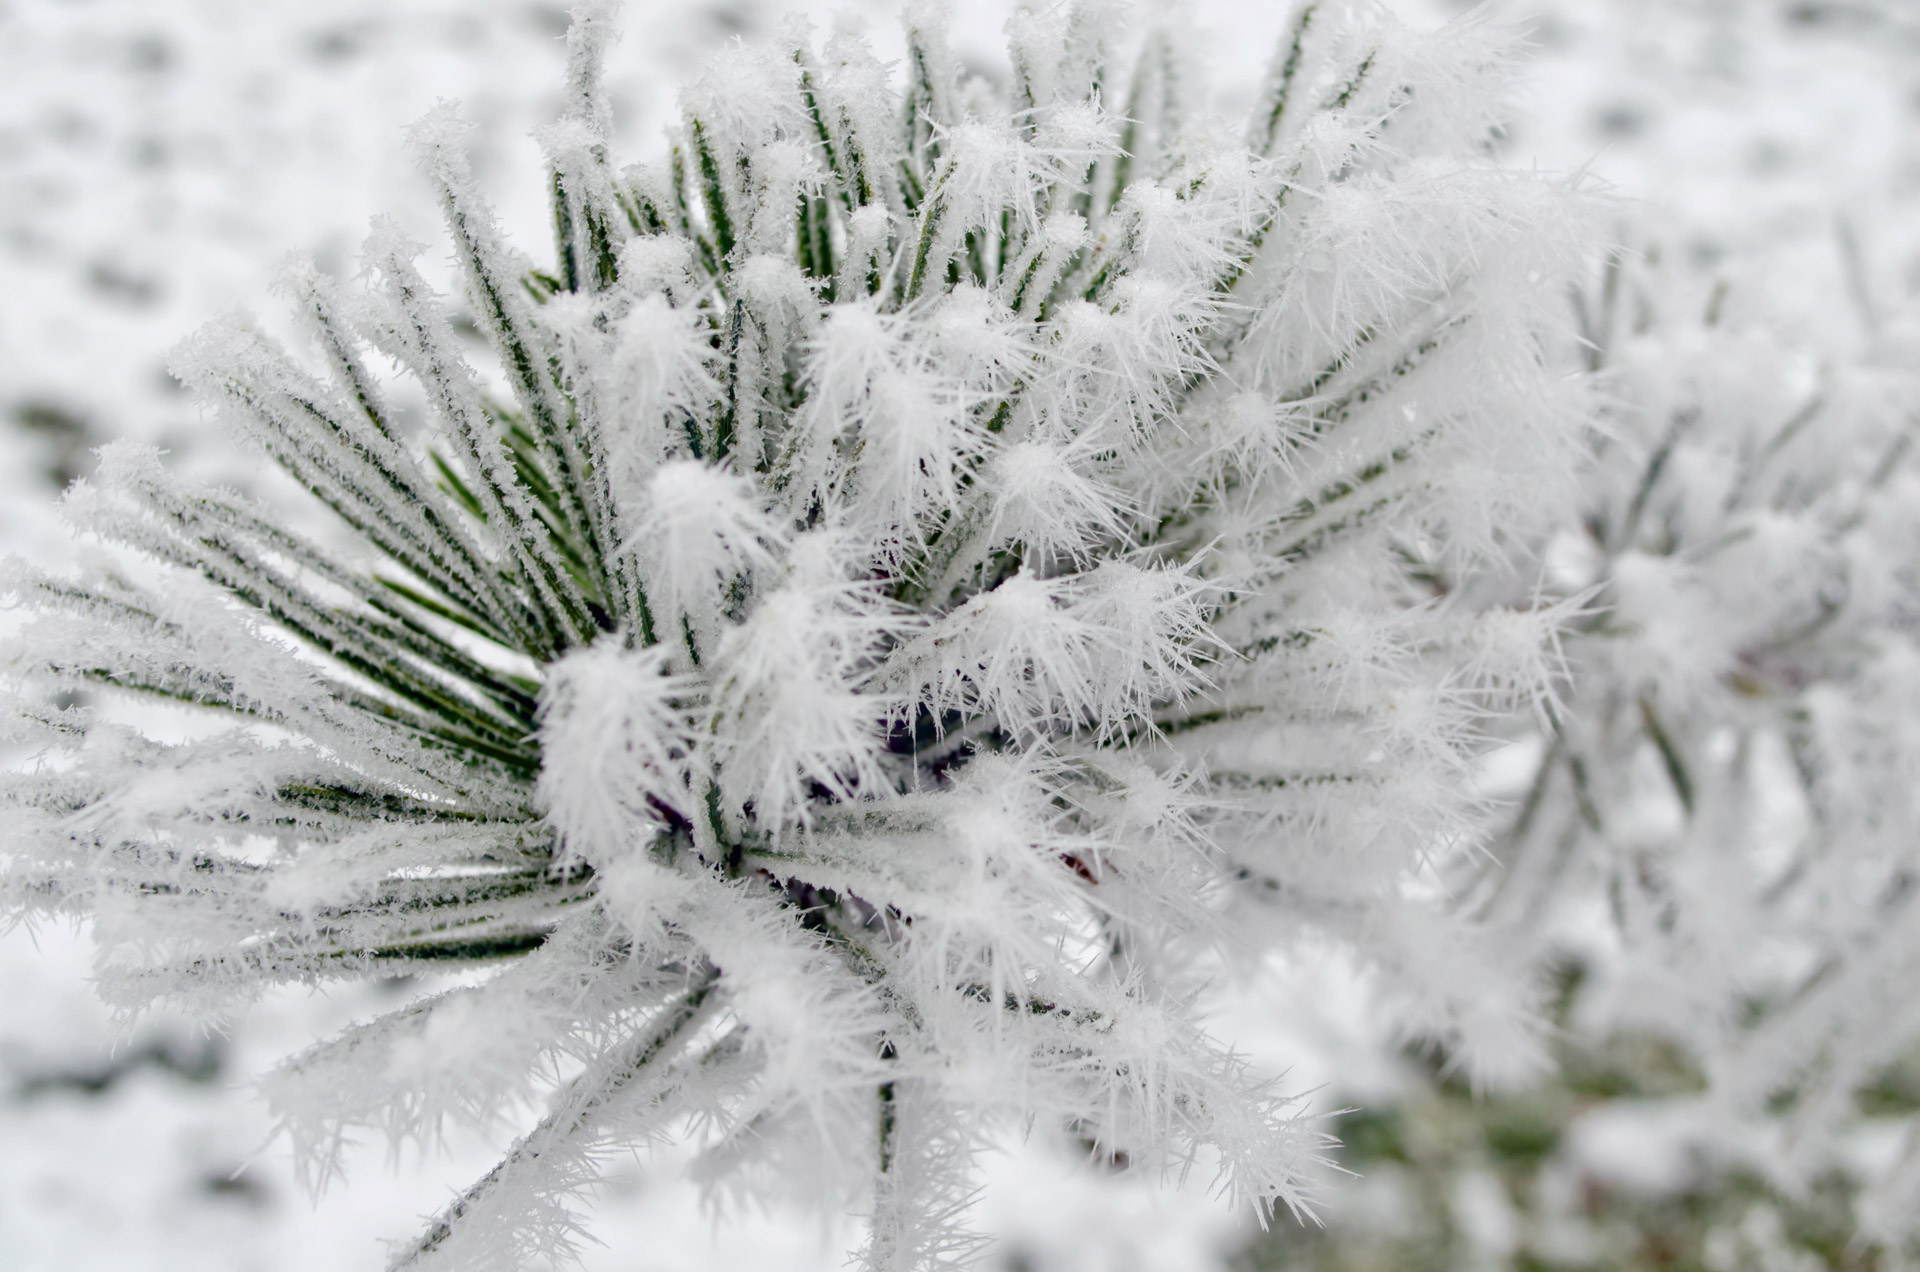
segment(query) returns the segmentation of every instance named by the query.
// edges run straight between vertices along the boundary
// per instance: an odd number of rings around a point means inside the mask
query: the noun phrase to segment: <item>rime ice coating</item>
[[[120,447],[66,503],[76,528],[131,551],[71,580],[18,569],[12,586],[39,615],[12,654],[17,713],[47,741],[47,762],[9,785],[7,911],[93,913],[113,1002],[240,1000],[266,985],[463,967],[488,973],[319,1044],[266,1082],[298,1152],[321,1175],[356,1128],[409,1140],[540,1097],[549,1111],[394,1264],[508,1268],[567,1248],[601,1155],[681,1128],[700,1138],[714,1185],[864,1213],[872,1269],[939,1267],[965,1259],[969,1154],[996,1127],[1042,1118],[1138,1169],[1217,1161],[1222,1189],[1261,1208],[1302,1205],[1321,1134],[1193,1020],[1194,993],[1225,953],[1307,933],[1349,944],[1489,1078],[1533,1061],[1528,984],[1403,884],[1480,813],[1464,778],[1480,713],[1543,696],[1551,663],[1526,641],[1411,604],[1423,569],[1468,567],[1552,499],[1586,404],[1547,356],[1583,217],[1568,189],[1488,167],[1482,142],[1506,65],[1499,31],[1472,23],[1418,38],[1365,5],[1309,4],[1289,24],[1246,145],[1195,101],[1175,30],[1132,30],[1103,2],[1016,19],[1007,94],[957,72],[930,7],[912,9],[902,87],[854,36],[737,50],[691,89],[665,159],[615,170],[597,67],[609,39],[604,5],[575,22],[565,120],[547,131],[557,255],[550,268],[515,253],[473,191],[450,109],[413,133],[445,211],[465,304],[495,365],[479,370],[396,232],[376,225],[356,290],[296,265],[286,284],[312,335],[304,361],[235,320],[182,346],[178,374],[343,523],[351,551],[301,539],[265,507],[169,476],[153,454]],[[196,741],[162,743],[44,694],[73,687],[165,696],[231,722]],[[401,427],[381,358],[426,402],[424,433]]]
[[[1605,386],[1604,432],[1581,472],[1581,497],[1540,551],[1550,590],[1588,606],[1563,639],[1571,676],[1543,719],[1544,759],[1506,829],[1478,862],[1458,862],[1454,891],[1518,956],[1546,963],[1578,952],[1582,982],[1568,993],[1567,1018],[1587,1039],[1636,1034],[1662,1039],[1700,1075],[1698,1152],[1764,1144],[1768,1184],[1790,1197],[1833,1180],[1862,1242],[1911,1246],[1920,1191],[1920,1139],[1909,1114],[1886,1111],[1920,1031],[1911,989],[1920,954],[1913,882],[1920,859],[1920,663],[1914,640],[1920,570],[1920,479],[1913,452],[1917,369],[1912,355],[1886,346],[1820,360],[1719,312],[1724,298],[1690,288],[1669,243],[1648,230],[1645,250],[1616,252],[1579,295],[1586,356]],[[1855,1145],[1884,1134],[1885,1152],[1867,1161]]]

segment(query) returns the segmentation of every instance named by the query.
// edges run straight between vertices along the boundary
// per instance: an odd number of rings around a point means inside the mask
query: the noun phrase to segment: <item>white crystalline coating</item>
[[[1230,240],[1246,219],[1230,207],[1222,208],[1220,202],[1182,198],[1176,192],[1152,181],[1130,185],[1116,210],[1116,220],[1141,274],[1177,279],[1219,274],[1232,263]]]
[[[839,290],[848,294],[874,290],[867,284],[870,276],[876,286],[886,280],[890,264],[889,242],[893,231],[894,217],[882,203],[860,205],[847,218],[843,250],[842,270],[837,282]]]
[[[883,700],[859,691],[859,683],[882,638],[895,626],[871,587],[847,581],[834,554],[809,541],[825,537],[817,532],[797,544],[786,580],[765,594],[746,622],[729,630],[715,657],[713,720],[721,789],[736,807],[754,806],[756,819],[771,828],[808,815],[810,783],[847,800],[868,797],[885,783],[877,762],[878,728],[894,710]]]
[[[597,862],[611,859],[657,833],[657,810],[686,813],[685,761],[692,740],[686,702],[694,683],[671,676],[665,651],[658,646],[634,651],[607,637],[596,644],[570,654],[549,667],[539,713],[543,764],[535,792],[563,849]]]
[[[790,126],[800,122],[800,106],[791,92],[791,77],[797,72],[792,62],[771,49],[756,49],[737,42],[723,48],[708,67],[681,88],[683,113],[706,134],[706,142],[722,158],[751,152],[764,145],[778,144],[782,131],[795,132]],[[737,184],[739,172],[723,172],[721,180]]]
[[[683,615],[699,637],[710,637],[717,631],[711,617],[716,598],[741,574],[768,570],[777,562],[776,550],[782,536],[779,526],[757,506],[751,485],[739,476],[696,460],[676,459],[664,464],[647,479],[642,507],[626,549],[640,559],[660,621],[674,625]]]
[[[1727,642],[1733,633],[1721,631],[1720,625],[1701,621],[1711,598],[1696,570],[1668,557],[1628,551],[1615,559],[1611,573],[1612,614],[1635,638],[1616,649],[1621,680],[1637,688],[1652,688],[1676,702],[1690,702],[1709,690],[1728,669],[1734,655]],[[1702,633],[1719,633],[1716,639]]]
[[[987,446],[985,412],[1010,383],[1023,350],[1010,322],[979,289],[962,288],[919,321],[882,313],[869,303],[830,306],[807,352],[808,400],[795,417],[790,457],[794,491],[807,497],[832,495],[872,532],[917,542],[926,526],[957,509],[963,480]]]
[[[984,288],[963,281],[947,292],[912,331],[925,345],[927,352],[977,395],[1006,386],[1020,376],[1032,354],[1030,335],[1023,324]]]
[[[666,296],[671,305],[682,310],[690,310],[699,288],[695,275],[697,266],[693,244],[683,237],[665,234],[631,238],[622,248],[618,268],[622,282],[640,293],[656,289]]]
[[[1191,569],[1145,568],[1118,558],[1107,560],[1078,579],[1074,607],[1079,616],[1099,631],[1104,657],[1097,716],[1112,730],[1127,727],[1158,704],[1181,703],[1208,685],[1198,664],[1209,654],[1207,614],[1219,591]]]
[[[750,251],[766,254],[768,259],[774,259],[795,236],[796,201],[816,195],[824,184],[825,175],[811,147],[801,142],[781,140],[761,147],[756,158],[754,182],[747,192],[749,203],[749,231],[745,244]]]
[[[924,691],[941,710],[969,708],[991,712],[1003,725],[1023,733],[1093,717],[1098,689],[1096,677],[1098,630],[1074,613],[1066,603],[1063,586],[1023,572],[950,614],[943,625],[920,639],[929,652],[914,660],[922,670]]]
[[[997,541],[1019,542],[1043,560],[1059,555],[1072,559],[1087,555],[1094,544],[1109,541],[1124,526],[1128,507],[1120,494],[1083,471],[1095,468],[1096,446],[1082,439],[1063,447],[1030,438],[999,449],[993,459],[994,511],[988,536]]]
[[[671,432],[682,420],[701,414],[718,395],[710,348],[687,311],[673,307],[670,289],[666,295],[644,295],[624,314],[606,323],[597,322],[591,313],[581,313],[566,336],[566,353],[576,394],[596,401],[604,469],[602,473],[612,516],[623,530],[643,523],[650,505],[649,486],[675,453]],[[668,247],[664,252],[667,270],[680,268],[679,253]],[[641,239],[635,243],[658,243],[659,239]]]
[[[436,110],[413,140],[447,219],[465,324],[421,277],[418,246],[378,224],[356,284],[289,272],[313,350],[280,350],[243,322],[220,322],[181,350],[185,377],[336,520],[336,551],[291,532],[271,508],[178,480],[153,455],[115,449],[67,507],[82,530],[163,563],[160,587],[99,567],[77,581],[23,573],[16,589],[38,612],[13,662],[24,717],[58,758],[11,788],[6,911],[96,912],[113,944],[100,981],[114,1001],[243,999],[269,985],[455,968],[489,973],[324,1042],[281,1068],[269,1089],[307,1166],[324,1175],[359,1129],[408,1143],[530,1103],[539,1120],[395,1258],[395,1267],[520,1267],[566,1249],[605,1155],[689,1127],[719,1193],[864,1213],[873,1272],[956,1265],[976,1244],[965,1228],[972,1154],[1000,1127],[1048,1122],[1145,1171],[1217,1162],[1221,1191],[1262,1211],[1302,1205],[1320,1135],[1282,1092],[1202,1029],[1196,995],[1225,953],[1303,939],[1333,941],[1478,1082],[1512,1082],[1538,1058],[1535,980],[1439,896],[1434,866],[1482,844],[1489,816],[1470,783],[1488,712],[1554,703],[1554,617],[1478,621],[1430,595],[1487,567],[1579,437],[1582,388],[1554,370],[1565,253],[1581,218],[1564,189],[1490,168],[1470,125],[1485,112],[1482,43],[1423,44],[1355,6],[1353,41],[1311,39],[1293,96],[1249,151],[1196,100],[1173,30],[1137,42],[1114,6],[1091,3],[1016,19],[1008,93],[961,77],[932,6],[916,7],[896,80],[854,36],[733,49],[689,90],[664,157],[619,170],[598,65],[612,30],[597,4],[571,36],[563,116],[543,133],[556,247],[551,265],[519,256],[475,194],[457,114]],[[38,705],[73,686],[195,703],[222,723],[184,744]],[[1759,547],[1794,552],[1794,526],[1754,521]],[[367,374],[377,352],[408,385]]]

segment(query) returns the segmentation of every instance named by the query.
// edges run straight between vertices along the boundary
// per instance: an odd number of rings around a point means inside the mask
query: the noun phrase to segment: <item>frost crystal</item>
[[[1131,33],[1104,3],[1016,18],[1007,93],[958,74],[931,8],[911,11],[903,89],[854,36],[736,51],[688,91],[667,158],[616,171],[597,66],[611,35],[600,5],[575,20],[566,119],[546,132],[558,258],[547,270],[514,253],[473,191],[450,110],[415,131],[491,364],[477,369],[400,236],[376,225],[355,290],[297,265],[287,280],[313,341],[303,358],[230,321],[182,346],[178,374],[341,523],[326,543],[299,534],[277,509],[169,475],[153,453],[119,446],[65,504],[75,526],[112,550],[79,579],[16,568],[9,587],[37,615],[12,654],[16,715],[46,743],[38,768],[10,783],[7,912],[94,914],[109,999],[224,1004],[276,984],[465,969],[464,980],[292,1058],[266,1084],[305,1163],[324,1175],[342,1138],[369,1127],[402,1141],[541,1097],[547,1113],[394,1264],[507,1268],[566,1248],[602,1154],[677,1129],[700,1136],[715,1183],[866,1214],[871,1268],[941,1267],[965,1258],[970,1153],[995,1129],[1043,1119],[1138,1169],[1216,1161],[1222,1189],[1259,1207],[1298,1206],[1321,1136],[1193,1019],[1194,993],[1224,952],[1303,934],[1347,944],[1418,1004],[1417,1025],[1495,1079],[1526,1059],[1529,987],[1413,886],[1433,850],[1473,826],[1473,722],[1492,706],[1547,699],[1549,627],[1474,625],[1420,600],[1423,573],[1495,552],[1554,493],[1585,412],[1580,384],[1547,369],[1580,211],[1562,188],[1488,167],[1485,129],[1505,71],[1500,33],[1471,23],[1419,38],[1364,5],[1308,4],[1290,22],[1244,145],[1206,115],[1172,29]],[[44,706],[72,689],[188,703],[216,722],[184,739],[149,737],[109,710]]]

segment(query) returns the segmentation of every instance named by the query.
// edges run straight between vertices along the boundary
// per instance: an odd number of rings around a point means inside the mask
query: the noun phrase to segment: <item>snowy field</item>
[[[88,470],[90,448],[115,436],[154,440],[197,471],[244,485],[251,480],[164,371],[168,347],[207,318],[237,306],[277,322],[271,283],[281,255],[296,248],[346,272],[376,211],[433,242],[438,216],[401,145],[401,129],[441,98],[459,99],[477,125],[479,179],[521,241],[539,243],[546,216],[530,129],[557,113],[563,9],[524,0],[0,0],[0,548],[47,563],[70,553],[51,513],[59,486]],[[1507,158],[1550,171],[1587,171],[1625,221],[1656,226],[1706,290],[1725,277],[1731,318],[1769,330],[1808,361],[1870,349],[1920,359],[1920,5],[1772,0],[1545,0],[1511,8],[1534,22],[1530,99],[1515,113]],[[246,1081],[281,1057],[418,987],[403,985],[273,994],[219,1036],[159,1018],[120,1028],[89,994],[87,933],[48,928],[0,936],[0,1268],[10,1272],[299,1272],[377,1266],[378,1252],[491,1164],[513,1121],[485,1141],[457,1138],[423,1160],[361,1145],[345,1180],[310,1202]],[[987,1162],[982,1220],[997,1240],[986,1266],[1010,1272],[1199,1272],[1224,1268],[1250,1231],[1194,1187],[1171,1190],[1075,1173],[1062,1146],[1018,1145]],[[621,1167],[601,1196],[586,1267],[652,1272],[837,1268],[853,1235],[777,1213],[711,1219],[669,1150]],[[870,24],[878,48],[898,49],[884,6],[632,0],[612,69],[619,136],[628,155],[649,151],[670,112],[674,82],[727,39],[766,34],[791,15]],[[1242,992],[1219,1009],[1218,1030],[1302,1086],[1333,1080],[1390,1096],[1399,1080],[1363,1021],[1282,988]],[[1204,0],[1190,6],[1229,110],[1250,99],[1280,7]],[[1002,5],[962,4],[961,54],[992,67]],[[1595,1171],[1659,1149],[1657,1133],[1620,1145],[1618,1120],[1587,1135]],[[1446,17],[1439,0],[1401,6],[1418,23]]]

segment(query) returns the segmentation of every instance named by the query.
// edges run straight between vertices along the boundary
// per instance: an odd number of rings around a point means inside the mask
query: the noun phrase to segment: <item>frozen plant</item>
[[[1575,1035],[1591,1042],[1638,1033],[1673,1047],[1704,1089],[1694,1118],[1701,1149],[1755,1170],[1792,1198],[1839,1177],[1859,1200],[1860,1236],[1899,1245],[1914,1238],[1912,1199],[1920,1193],[1920,1091],[1913,1078],[1920,1019],[1910,988],[1920,970],[1920,642],[1920,479],[1913,452],[1920,369],[1910,308],[1856,275],[1867,348],[1822,356],[1728,315],[1728,282],[1696,287],[1664,263],[1657,238],[1646,253],[1618,253],[1578,304],[1588,353],[1610,403],[1572,516],[1543,550],[1551,588],[1588,601],[1564,648],[1573,674],[1564,702],[1546,715],[1540,764],[1510,826],[1457,888],[1515,959],[1570,959],[1580,974],[1570,1005]]]
[[[1415,579],[1439,560],[1467,569],[1554,499],[1585,409],[1580,381],[1549,369],[1548,348],[1582,217],[1564,186],[1493,166],[1487,136],[1510,65],[1502,31],[1474,21],[1416,36],[1368,5],[1309,4],[1293,15],[1245,134],[1210,119],[1174,28],[1132,31],[1106,3],[1014,17],[1006,87],[958,74],[934,9],[909,11],[903,87],[854,35],[733,50],[689,89],[665,160],[616,170],[598,72],[611,20],[597,4],[575,16],[565,117],[545,131],[558,261],[540,268],[509,247],[474,192],[450,110],[419,124],[413,141],[442,203],[481,366],[393,228],[376,224],[356,288],[296,263],[286,278],[311,348],[285,352],[243,320],[219,321],[180,348],[179,376],[332,514],[326,533],[303,533],[282,510],[170,475],[153,451],[115,445],[64,506],[96,554],[80,578],[15,567],[9,588],[36,615],[11,655],[15,715],[43,749],[9,787],[7,913],[93,915],[102,993],[127,1010],[161,999],[215,1011],[275,984],[460,971],[445,987],[290,1059],[265,1082],[302,1163],[324,1178],[357,1132],[405,1142],[545,1104],[505,1157],[394,1255],[394,1267],[510,1267],[567,1250],[603,1155],[674,1132],[694,1135],[716,1188],[864,1214],[869,1268],[929,1268],[964,1261],[970,1153],[1001,1127],[1061,1126],[1107,1163],[1217,1170],[1220,1188],[1260,1209],[1299,1205],[1321,1133],[1196,1021],[1196,992],[1216,968],[1302,934],[1347,944],[1406,991],[1410,1025],[1494,1080],[1532,1060],[1528,990],[1423,896],[1427,854],[1481,818],[1466,782],[1478,715],[1545,692],[1552,613],[1492,625],[1419,602]],[[109,708],[123,695],[190,705],[215,724],[163,739]],[[78,689],[102,705],[46,705]]]

